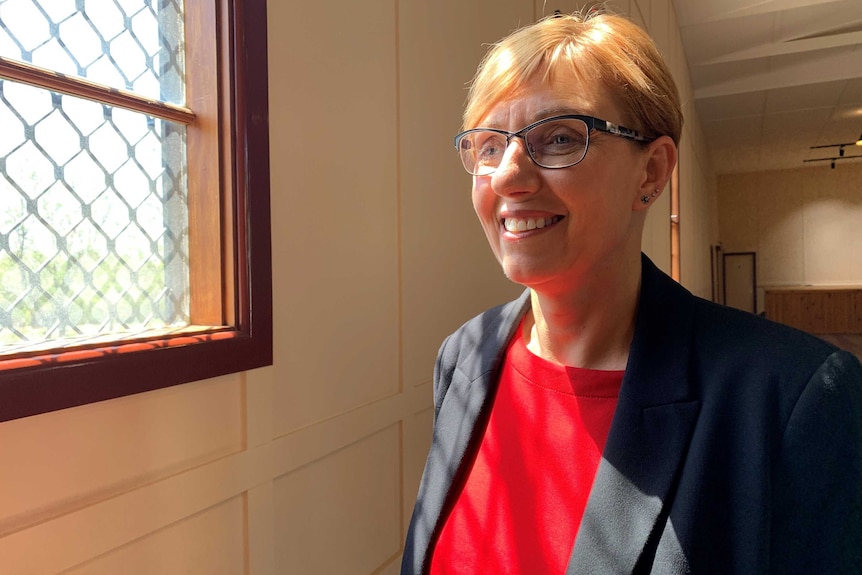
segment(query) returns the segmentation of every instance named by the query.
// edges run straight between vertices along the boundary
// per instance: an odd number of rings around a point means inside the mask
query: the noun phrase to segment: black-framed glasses
[[[499,165],[513,137],[523,138],[529,156],[535,164],[543,168],[556,169],[571,167],[582,161],[588,151],[590,133],[595,130],[641,142],[650,142],[654,140],[642,136],[635,131],[592,116],[578,115],[573,114],[550,117],[535,122],[516,132],[512,132],[491,128],[476,128],[465,131],[456,136],[454,142],[466,171],[472,175],[481,176],[492,174]]]

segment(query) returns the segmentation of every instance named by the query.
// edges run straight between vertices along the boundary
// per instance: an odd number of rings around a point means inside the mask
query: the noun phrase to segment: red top
[[[624,371],[601,371],[560,366],[537,357],[527,349],[519,328],[507,350],[497,392],[478,452],[440,534],[433,552],[430,575],[492,573],[496,575],[561,574],[565,571],[615,410]]]

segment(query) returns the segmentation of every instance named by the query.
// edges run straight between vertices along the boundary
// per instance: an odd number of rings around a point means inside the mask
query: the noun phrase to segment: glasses
[[[563,115],[542,119],[516,132],[512,132],[490,128],[476,128],[465,131],[456,136],[454,142],[466,171],[475,176],[482,176],[492,174],[499,165],[513,137],[523,138],[528,155],[535,164],[543,168],[558,169],[574,166],[583,160],[588,150],[590,133],[595,130],[641,142],[651,142],[653,139],[643,137],[635,131],[595,117],[580,115]]]

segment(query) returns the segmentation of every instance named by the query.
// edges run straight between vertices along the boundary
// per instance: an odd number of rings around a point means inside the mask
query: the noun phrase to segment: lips
[[[540,229],[556,223],[563,219],[563,216],[555,215],[556,216],[540,217],[516,218],[512,217],[502,219],[503,226],[507,231],[512,233],[528,231],[536,229]]]

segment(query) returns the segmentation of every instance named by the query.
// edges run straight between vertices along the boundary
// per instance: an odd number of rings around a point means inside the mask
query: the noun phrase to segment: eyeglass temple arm
[[[651,139],[641,136],[637,131],[606,121],[595,121],[595,128],[602,131],[624,137],[638,141],[647,142],[651,141]]]

